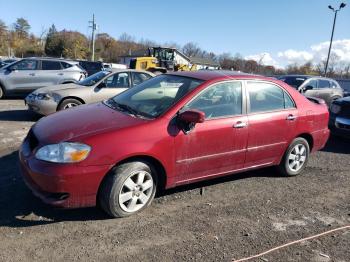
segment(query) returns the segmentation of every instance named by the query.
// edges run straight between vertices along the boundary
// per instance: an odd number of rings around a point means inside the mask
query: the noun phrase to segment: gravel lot
[[[39,117],[26,111],[22,100],[0,100],[0,261],[139,261],[229,261],[255,254],[288,242],[350,224],[350,142],[335,138],[331,138],[325,149],[312,155],[309,165],[303,175],[290,178],[279,177],[273,169],[266,169],[237,175],[167,191],[164,196],[158,197],[150,207],[138,215],[123,219],[111,219],[97,208],[71,210],[55,209],[42,203],[23,184],[17,164],[18,147],[31,126]],[[344,230],[279,250],[252,261],[350,261],[350,230]],[[201,186],[205,190],[200,194]]]

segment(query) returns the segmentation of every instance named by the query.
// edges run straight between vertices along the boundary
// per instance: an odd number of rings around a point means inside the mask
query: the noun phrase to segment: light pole
[[[330,43],[328,53],[327,59],[326,63],[324,76],[328,75],[327,74],[328,65],[331,51],[332,44],[334,32],[337,15],[338,10],[339,11],[347,5],[345,3],[341,3],[339,7],[340,8],[336,10],[330,5],[327,7],[330,9],[334,12],[334,18],[332,30]]]

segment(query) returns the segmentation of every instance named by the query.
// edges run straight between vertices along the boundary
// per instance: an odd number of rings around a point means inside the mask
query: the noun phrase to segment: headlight
[[[341,106],[336,104],[332,104],[330,108],[330,111],[335,114],[338,114],[341,110]]]
[[[63,143],[47,145],[40,148],[37,152],[35,156],[37,159],[46,161],[50,162],[61,163],[74,163],[82,161],[88,157],[91,147],[87,145],[79,143],[61,142]]]
[[[51,96],[49,94],[45,93],[39,93],[36,95],[36,99],[41,100],[47,100],[51,99]]]

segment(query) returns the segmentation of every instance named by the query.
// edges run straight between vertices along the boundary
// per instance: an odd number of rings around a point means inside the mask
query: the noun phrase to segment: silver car
[[[129,69],[114,69],[111,71],[101,71],[77,83],[53,86],[41,88],[34,91],[25,98],[25,102],[30,110],[42,115],[48,115],[60,110],[66,109],[83,104],[98,102],[116,95],[131,87],[141,83],[151,78],[156,75],[149,72]]]
[[[10,64],[0,69],[0,98],[6,95],[14,95],[27,94],[36,89],[47,86],[68,83],[75,83],[85,78],[86,71],[81,68],[77,62],[68,60],[47,58],[26,58]]]

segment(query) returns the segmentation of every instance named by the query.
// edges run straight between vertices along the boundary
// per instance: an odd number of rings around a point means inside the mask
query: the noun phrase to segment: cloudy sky
[[[303,63],[310,60],[317,62],[325,58],[327,54],[333,20],[333,13],[327,6],[339,7],[341,0],[295,0],[291,1],[283,0],[191,0],[179,0],[175,1],[155,0],[142,1],[138,0],[123,1],[119,0],[107,0],[101,1],[89,0],[61,1],[31,0],[0,0],[0,19],[10,25],[19,17],[27,18],[32,27],[32,32],[38,35],[54,23],[59,30],[65,29],[77,30],[85,34],[90,34],[88,23],[94,12],[100,32],[105,32],[117,38],[124,32],[134,36],[136,40],[145,39],[153,40],[159,43],[175,42],[181,45],[191,41],[196,43],[203,49],[217,53],[229,52],[233,55],[239,53],[244,57],[260,60],[264,63],[282,67],[290,63]],[[338,56],[338,60],[350,64],[350,3],[339,12],[334,37],[333,52]]]

